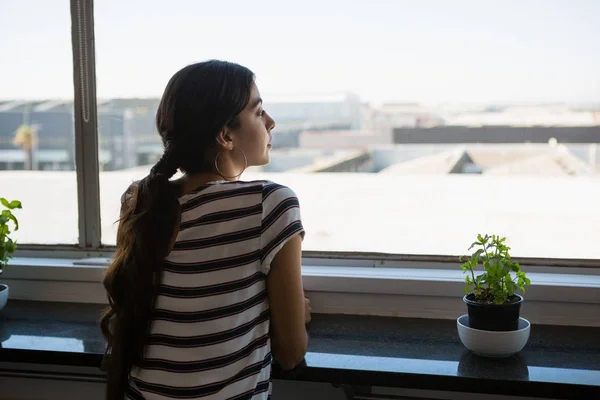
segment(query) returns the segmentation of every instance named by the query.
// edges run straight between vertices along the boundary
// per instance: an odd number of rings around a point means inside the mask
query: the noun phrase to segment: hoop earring
[[[231,149],[235,149],[241,153],[244,159],[244,163],[245,163],[244,167],[241,172],[237,175],[229,177],[224,175],[220,170],[218,166],[218,162],[219,156],[222,152],[220,150],[215,157],[214,165],[217,172],[221,177],[227,180],[228,179],[236,179],[240,177],[248,166],[248,161],[246,156],[244,152],[241,150],[235,147]]]

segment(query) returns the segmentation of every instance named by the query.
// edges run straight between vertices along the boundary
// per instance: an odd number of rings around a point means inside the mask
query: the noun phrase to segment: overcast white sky
[[[312,0],[203,1],[194,0],[95,0],[98,97],[159,96],[171,75],[186,64],[211,58],[219,58],[239,62],[256,72],[263,97],[278,93],[324,93],[352,91],[368,101],[416,101],[432,104],[444,102],[545,101],[587,102],[600,100],[600,0]],[[65,0],[0,0],[0,99],[72,98],[72,67],[69,2]]]

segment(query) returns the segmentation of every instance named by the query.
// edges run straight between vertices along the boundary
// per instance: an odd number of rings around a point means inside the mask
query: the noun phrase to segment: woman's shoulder
[[[240,180],[232,182],[217,182],[203,186],[192,192],[180,197],[179,200],[181,204],[196,200],[201,197],[211,196],[217,193],[223,193],[223,196],[229,198],[232,196],[245,196],[250,194],[261,195],[263,203],[267,202],[276,204],[289,198],[297,199],[297,195],[292,189],[285,185],[269,180],[258,180],[244,181]]]
[[[265,180],[263,183],[263,201],[270,197],[274,197],[280,199],[293,198],[297,198],[297,196],[293,189],[285,185],[269,180]]]

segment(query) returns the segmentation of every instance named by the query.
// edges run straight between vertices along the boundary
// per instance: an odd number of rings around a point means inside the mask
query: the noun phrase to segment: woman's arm
[[[283,370],[291,370],[302,361],[306,353],[308,345],[308,338],[305,323],[310,320],[310,309],[303,290],[301,271],[301,247],[302,239],[300,235],[296,235],[285,244],[275,256],[272,262],[267,284],[271,318],[271,340],[273,357],[279,363]]]

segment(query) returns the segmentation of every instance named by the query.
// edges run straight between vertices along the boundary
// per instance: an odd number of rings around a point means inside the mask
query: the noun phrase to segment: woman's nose
[[[267,128],[269,131],[275,128],[276,125],[274,119],[267,113],[266,112],[267,120]]]

